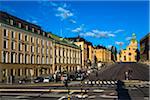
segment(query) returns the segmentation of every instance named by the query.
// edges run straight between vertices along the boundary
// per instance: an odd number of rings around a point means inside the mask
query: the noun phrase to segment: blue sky
[[[104,46],[109,47],[112,45],[116,46],[118,50],[120,44],[124,49],[128,44],[133,32],[136,34],[138,42],[142,37],[144,37],[149,31],[149,8],[148,1],[67,1],[54,1],[42,1],[38,0],[40,1],[0,1],[0,10],[5,11],[13,15],[40,26],[46,31],[48,32],[52,32],[57,35],[64,37],[72,37],[80,35],[82,37],[83,37],[94,44],[92,45],[97,45],[99,44]]]

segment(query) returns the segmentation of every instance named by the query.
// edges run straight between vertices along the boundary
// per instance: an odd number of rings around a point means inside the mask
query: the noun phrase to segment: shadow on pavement
[[[124,86],[125,86],[124,83],[125,82],[123,82],[119,80],[118,79],[116,86],[117,84],[117,89],[116,89],[118,96],[118,100],[131,100],[131,98],[128,92],[128,89],[125,89]]]

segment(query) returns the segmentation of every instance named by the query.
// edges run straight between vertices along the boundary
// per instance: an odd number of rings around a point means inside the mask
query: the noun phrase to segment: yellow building
[[[97,62],[103,62],[104,63],[111,62],[111,51],[106,48],[102,46],[99,46],[99,45],[94,48],[96,59],[97,57]]]
[[[86,41],[85,39],[80,37],[79,35],[78,37],[68,38],[67,39],[74,42],[74,43],[80,47],[82,52],[81,53],[81,57],[82,55],[81,60],[83,70],[85,67],[87,69],[90,65],[91,67],[91,63],[93,63],[94,59],[94,49],[91,42]]]
[[[59,69],[60,71],[63,69],[67,69],[68,71],[72,71],[77,69],[81,64],[81,53],[80,48],[76,45],[67,40],[66,40],[54,35],[55,34],[48,33],[42,30],[41,27],[25,21],[9,14],[1,11],[0,14],[0,45],[0,82],[3,81],[13,76],[16,79],[24,78],[25,77],[29,78],[39,76],[52,74]]]
[[[132,40],[131,38],[130,43],[126,48],[127,49],[121,50],[120,54],[117,55],[117,59],[118,57],[117,61],[120,62],[137,62],[137,58],[138,54],[137,56],[138,43],[136,39],[136,36],[133,32],[132,36]]]

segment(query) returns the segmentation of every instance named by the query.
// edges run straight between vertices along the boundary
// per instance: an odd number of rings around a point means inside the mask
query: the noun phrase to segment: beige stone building
[[[5,80],[11,76],[13,76],[17,79],[27,77],[27,78],[45,75],[53,74],[55,71],[65,69],[69,71],[72,71],[77,69],[77,67],[81,66],[81,53],[80,49],[78,46],[67,40],[54,35],[55,34],[49,33],[48,33],[42,30],[41,27],[25,21],[21,19],[4,12],[1,11],[0,14],[0,45],[0,82]]]
[[[120,51],[120,52],[117,56],[117,61],[120,62],[137,62],[137,58],[138,54],[137,56],[138,43],[136,39],[136,36],[133,32],[132,36],[132,40],[131,38],[130,43],[126,48],[126,49]]]

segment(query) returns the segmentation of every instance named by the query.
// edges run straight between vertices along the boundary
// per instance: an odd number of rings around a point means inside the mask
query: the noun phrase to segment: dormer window
[[[45,36],[45,32],[43,32],[43,36]]]
[[[34,28],[32,28],[32,32],[34,32]]]
[[[38,30],[38,34],[40,34],[40,30]]]
[[[21,23],[18,23],[19,28],[21,28]]]
[[[14,20],[10,19],[10,25],[13,25],[13,21]]]
[[[28,30],[28,26],[26,24],[26,30]]]

